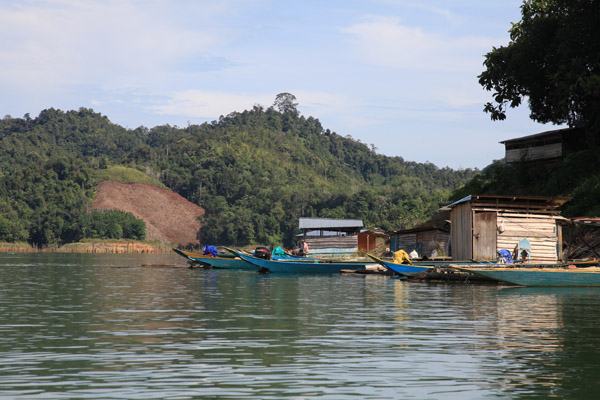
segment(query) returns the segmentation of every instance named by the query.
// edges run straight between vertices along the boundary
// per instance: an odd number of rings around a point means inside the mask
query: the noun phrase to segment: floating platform
[[[438,266],[411,276],[406,277],[407,281],[422,282],[430,281],[433,282],[462,282],[467,283],[471,282],[486,283],[497,283],[497,281],[468,272],[460,271],[451,267],[445,266]],[[341,273],[352,274],[362,274],[360,275],[373,274],[391,276],[404,277],[403,275],[397,274],[384,268],[379,266],[379,268],[374,267],[356,270],[342,270]]]

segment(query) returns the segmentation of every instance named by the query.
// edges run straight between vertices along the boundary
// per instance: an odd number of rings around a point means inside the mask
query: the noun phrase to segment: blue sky
[[[509,23],[519,21],[521,0],[425,0],[413,1],[391,0],[249,0],[169,0],[159,1],[127,0],[0,0],[0,116],[22,117],[26,112],[36,117],[41,110],[52,107],[65,110],[87,107],[105,115],[113,122],[129,128],[167,124],[183,127],[217,119],[221,115],[252,108],[256,104],[271,106],[277,93],[288,92],[296,95],[302,115],[317,117],[325,128],[376,147],[378,153],[450,168],[483,168],[493,160],[502,158],[504,149],[499,141],[558,128],[532,122],[526,105],[509,111],[507,121],[493,122],[481,109],[492,96],[477,84],[485,53],[508,42]]]

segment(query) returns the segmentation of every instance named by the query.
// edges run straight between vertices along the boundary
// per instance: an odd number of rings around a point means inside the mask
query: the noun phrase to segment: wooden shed
[[[545,263],[551,263],[559,261],[562,255],[562,229],[561,222],[565,219],[559,215],[558,207],[571,199],[565,198],[555,198],[479,195],[471,195],[443,208],[451,211],[451,245],[452,259],[456,261],[468,260],[487,261],[497,260],[497,251],[503,249],[513,252],[518,243],[525,237],[531,243],[530,262]]]
[[[564,129],[554,130],[518,138],[507,140],[500,142],[505,145],[505,159],[507,163],[537,162],[557,160],[563,158],[566,154],[583,149],[585,145],[585,130],[582,128],[568,128]]]
[[[379,229],[362,229],[358,235],[358,252],[362,254],[363,253],[367,253],[383,245],[388,236],[383,230]]]
[[[305,240],[309,247],[309,251],[311,255],[322,256],[348,256],[358,253],[358,235],[364,223],[360,220],[345,219],[311,218],[299,218],[299,227],[303,232],[301,236]]]
[[[390,249],[394,252],[398,250],[405,250],[408,254],[413,250],[417,251],[420,257],[425,257],[429,259],[438,257],[442,258],[449,255],[450,232],[439,228],[431,227],[424,227],[397,231],[390,234]]]

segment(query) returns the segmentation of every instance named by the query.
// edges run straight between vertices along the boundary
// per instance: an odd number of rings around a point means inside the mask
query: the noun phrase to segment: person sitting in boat
[[[394,252],[393,263],[396,264],[412,264],[412,262],[409,256],[403,249]]]
[[[291,251],[292,255],[303,256],[307,256],[309,252],[309,249],[307,244],[303,239],[301,242],[301,246]]]
[[[384,252],[381,256],[382,257],[393,257],[393,254],[389,247],[388,249],[387,246]]]
[[[211,257],[216,257],[218,256],[218,252],[216,246],[212,245],[205,245],[203,248],[203,255]]]

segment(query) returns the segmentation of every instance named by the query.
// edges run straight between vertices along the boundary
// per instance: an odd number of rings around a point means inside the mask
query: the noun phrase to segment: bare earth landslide
[[[114,181],[104,181],[99,185],[96,197],[93,202],[92,209],[116,209],[131,213],[138,218],[142,219],[146,222],[147,239],[185,245],[189,243],[197,243],[196,235],[201,226],[197,218],[205,213],[204,209],[169,190],[144,184],[136,183],[125,184]]]

